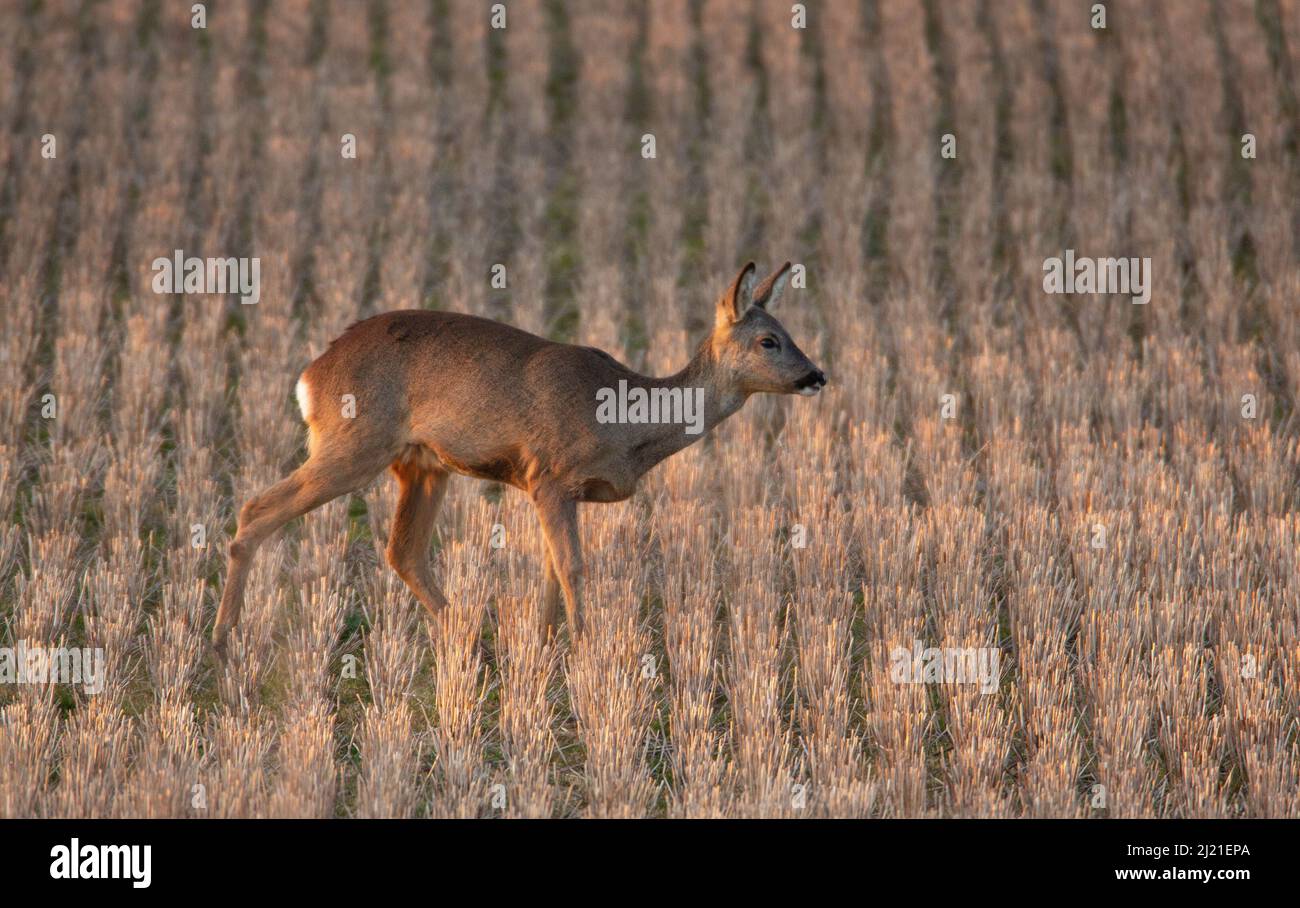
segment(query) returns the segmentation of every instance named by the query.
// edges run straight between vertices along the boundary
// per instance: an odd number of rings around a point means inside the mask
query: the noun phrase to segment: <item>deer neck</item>
[[[660,378],[646,377],[632,383],[645,389],[648,394],[660,388],[660,400],[682,401],[683,415],[691,417],[688,422],[665,419],[661,411],[659,421],[629,425],[629,455],[638,474],[643,473],[668,457],[698,441],[743,405],[748,396],[728,380],[719,367],[706,340],[684,369],[672,375]]]

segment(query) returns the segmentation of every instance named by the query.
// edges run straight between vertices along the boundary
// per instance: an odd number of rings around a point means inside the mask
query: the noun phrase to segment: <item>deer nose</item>
[[[796,388],[801,394],[806,395],[816,394],[827,382],[826,375],[820,370],[814,369],[796,382]]]

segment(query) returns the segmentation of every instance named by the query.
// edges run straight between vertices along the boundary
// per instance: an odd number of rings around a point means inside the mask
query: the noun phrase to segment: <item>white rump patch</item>
[[[304,378],[300,377],[296,385],[295,392],[300,411],[305,422],[310,420],[310,392]]]

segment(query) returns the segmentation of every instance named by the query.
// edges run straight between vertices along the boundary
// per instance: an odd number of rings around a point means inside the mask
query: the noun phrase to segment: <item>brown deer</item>
[[[747,264],[719,298],[714,328],[684,369],[664,379],[642,376],[596,348],[553,342],[501,323],[463,314],[416,310],[388,312],[353,324],[301,374],[296,395],[309,431],[307,461],[289,476],[243,504],[229,554],[228,574],[213,633],[213,647],[224,660],[228,635],[238,620],[251,561],[260,544],[292,519],[364,486],[389,466],[400,484],[399,500],[387,547],[387,560],[427,610],[434,615],[448,602],[430,574],[427,554],[435,519],[451,472],[511,484],[527,493],[536,507],[547,545],[544,623],[553,632],[562,592],[571,634],[582,633],[582,568],[577,503],[622,501],[632,495],[642,474],[700,438],[757,392],[816,394],[827,381],[767,310],[781,297],[791,275],[788,262],[755,288],[753,263]],[[694,427],[662,422],[608,422],[597,417],[597,399],[615,386],[680,401],[690,394],[703,408]]]

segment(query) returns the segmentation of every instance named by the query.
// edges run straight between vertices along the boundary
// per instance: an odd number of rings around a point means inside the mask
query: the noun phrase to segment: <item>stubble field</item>
[[[209,2],[205,29],[192,28],[188,3],[12,1],[0,16],[0,647],[89,647],[104,654],[103,686],[0,683],[0,816],[316,817],[973,816],[1300,816],[1300,454],[1298,443],[1300,246],[1300,5],[1293,0],[1107,2],[1107,28],[1091,28],[1089,5],[1061,0],[856,0],[810,4],[804,30],[777,0],[511,0],[503,30],[479,0]],[[238,505],[300,463],[306,438],[292,393],[299,371],[353,320],[390,309],[427,307],[483,314],[556,339],[599,346],[643,373],[675,372],[712,321],[714,299],[749,258],[765,272],[789,258],[807,273],[774,313],[832,382],[818,398],[755,399],[706,439],[656,468],[629,502],[583,507],[589,633],[540,639],[543,540],[527,499],[516,491],[456,478],[438,522],[434,569],[453,605],[431,623],[382,558],[396,491],[388,477],[295,523],[261,550],[224,673],[205,651]],[[260,259],[260,302],[243,306],[233,294],[155,294],[153,260],[184,254]],[[1151,297],[1044,293],[1043,262],[1064,254],[1151,258]],[[895,650],[971,648],[998,663],[996,684],[905,683]]]

